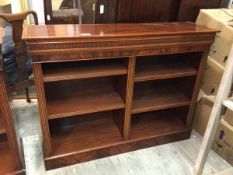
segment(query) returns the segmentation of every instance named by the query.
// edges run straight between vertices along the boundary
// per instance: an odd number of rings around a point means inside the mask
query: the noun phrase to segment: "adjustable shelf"
[[[126,75],[127,73],[127,67],[124,59],[115,60],[117,59],[112,59],[110,60],[102,60],[86,61],[82,62],[54,63],[49,63],[43,64],[43,76],[44,82],[50,82],[66,80],[74,80],[98,77],[111,76],[122,75]]]
[[[78,81],[62,82],[58,84],[55,83],[47,85],[45,89],[46,89],[47,104],[48,118],[51,119],[66,117],[77,115],[86,114],[104,111],[108,111],[117,109],[121,109],[125,107],[124,103],[117,91],[113,86],[112,78],[100,78],[98,79],[91,79]]]
[[[179,107],[186,106],[190,105],[191,101],[188,97],[173,88],[168,87],[160,88],[146,90],[143,92],[137,92],[135,95],[134,101],[132,109],[132,113],[134,114],[151,111],[165,109]]]
[[[184,64],[176,64],[176,66],[175,67],[173,63],[170,63],[166,64],[150,65],[146,65],[138,69],[135,76],[135,82],[139,82],[151,80],[155,80],[164,79],[181,77],[192,76],[196,76],[198,72],[197,70]]]
[[[184,54],[165,55],[159,56],[154,56],[138,57],[137,59],[137,63],[135,77],[135,82],[139,82],[152,80],[156,80],[174,78],[181,77],[196,76],[198,72],[198,67],[200,60],[201,56],[200,53],[188,53]]]
[[[136,84],[134,92],[133,104],[132,109],[132,114],[136,114],[139,113],[152,111],[166,109],[178,107],[189,106],[191,103],[191,97],[190,97],[180,89],[176,87],[175,88],[173,84],[176,82],[167,83],[166,81],[161,81],[163,82],[152,82],[146,83],[148,82]],[[184,79],[181,79],[177,81],[181,81]],[[179,82],[176,81],[177,85]]]

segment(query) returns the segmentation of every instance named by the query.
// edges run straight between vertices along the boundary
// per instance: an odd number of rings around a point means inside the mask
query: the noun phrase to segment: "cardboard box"
[[[221,119],[220,124],[218,130],[216,134],[215,140],[213,146],[214,151],[218,153],[222,158],[226,160],[229,164],[233,165],[233,126],[232,126],[229,124],[223,119]]]
[[[217,62],[222,66],[225,67],[228,60],[228,58],[230,51],[231,50],[233,41],[230,41],[222,37],[219,37],[217,34],[217,36],[214,43],[212,45],[210,49],[209,56]]]
[[[216,61],[222,66],[225,67],[228,59],[228,55],[229,55],[232,45],[233,41],[233,28],[230,26],[233,19],[233,10],[231,9],[211,9],[209,10],[201,10],[196,22],[196,24],[220,31],[221,32],[217,33],[215,41],[212,46],[210,50],[209,56],[211,57]]]
[[[201,9],[200,12],[196,21],[196,24],[217,30],[221,30],[220,31],[233,19],[233,10],[231,9]]]
[[[227,109],[225,115],[224,116],[224,120],[228,123],[233,126],[233,111],[229,109]],[[233,133],[232,132],[232,134],[233,134]]]
[[[222,78],[224,71],[224,67],[223,67],[218,63],[216,61],[209,57],[208,59],[207,66],[205,71],[201,88],[204,92],[206,95],[210,95],[214,96],[216,95]]]
[[[208,124],[209,119],[212,109],[214,101],[215,96],[207,96],[204,94],[198,101],[196,107],[196,109],[194,115],[193,129],[197,131],[201,136],[204,136],[205,131]]]

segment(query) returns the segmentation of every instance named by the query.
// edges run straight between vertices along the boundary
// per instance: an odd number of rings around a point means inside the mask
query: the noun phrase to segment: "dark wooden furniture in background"
[[[25,28],[25,38],[29,51],[32,56],[34,75],[37,92],[43,137],[46,169],[51,169],[74,164],[134,150],[189,138],[192,124],[192,115],[199,90],[201,79],[205,66],[209,48],[215,37],[215,32],[206,28],[196,26],[191,23],[159,23],[155,24],[72,25],[32,26]]]
[[[180,21],[195,21],[199,13],[200,8],[201,9],[205,9],[212,8],[212,9],[217,8],[225,8],[228,6],[229,0],[181,0],[178,16],[177,14],[177,20]]]
[[[119,0],[118,11],[117,18],[117,22],[128,23],[149,22],[159,22],[176,21],[177,14],[179,10],[179,8],[180,0],[145,0],[147,1],[139,0]]]
[[[32,14],[35,24],[38,25],[38,19],[37,14],[33,11],[28,11],[24,12],[15,14],[10,14],[0,13],[0,18],[2,18],[6,21],[12,25],[12,37],[14,44],[14,48],[13,52],[16,59],[18,70],[18,77],[17,82],[15,82],[12,86],[8,86],[7,89],[10,92],[21,92],[21,91],[26,89],[26,92],[27,102],[31,102],[29,95],[29,91],[28,88],[34,84],[34,81],[27,74],[25,70],[25,64],[28,57],[26,44],[24,40],[22,40],[23,26],[24,21],[28,15]]]
[[[23,168],[21,161],[20,155],[20,151],[18,145],[15,131],[14,126],[12,115],[9,104],[7,94],[4,78],[3,64],[3,60],[1,52],[2,44],[2,40],[3,32],[1,28],[0,31],[0,173],[1,175],[10,174],[14,174],[21,175],[25,174]]]
[[[130,23],[153,22],[163,22],[186,21],[195,21],[200,9],[211,8],[218,8],[227,7],[229,0],[145,0],[85,0],[81,0],[82,8],[84,12],[84,23]],[[44,0],[45,10],[45,18],[47,14],[52,15],[52,9],[51,0]],[[51,20],[48,21],[46,17],[46,24],[64,23],[64,21],[55,21],[51,16]],[[70,0],[64,0],[61,7],[71,7]],[[105,5],[105,10],[104,14],[100,14],[100,5]],[[95,10],[93,12],[93,4],[95,4],[94,7]]]

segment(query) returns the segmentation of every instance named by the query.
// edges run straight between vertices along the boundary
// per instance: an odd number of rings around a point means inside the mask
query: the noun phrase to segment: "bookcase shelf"
[[[194,53],[176,54],[172,55],[152,56],[148,56],[138,57],[137,60],[136,70],[135,77],[135,82],[139,82],[152,80],[156,80],[174,78],[181,77],[196,76],[198,72],[198,65],[200,61],[201,55],[197,52],[198,53]]]
[[[122,59],[116,60],[112,59],[114,60],[104,60],[87,61],[81,62],[55,63],[48,63],[43,65],[43,74],[44,72],[43,78],[45,82],[50,82],[66,80],[81,79],[91,78],[98,77],[109,76],[122,75],[126,75],[127,73],[127,67],[123,60]]]
[[[86,115],[83,117],[74,117],[70,119],[65,118],[59,121],[55,121],[55,120],[50,123],[51,133],[51,139],[53,147],[53,151],[54,151],[53,155],[56,156],[74,152],[78,153],[93,149],[97,149],[104,146],[109,144],[109,145],[118,143],[122,140],[122,136],[120,131],[117,125],[114,120],[113,111],[104,112]]]
[[[192,116],[207,58],[209,48],[215,37],[215,31],[199,27],[190,23],[170,23],[166,24],[123,24],[64,26],[38,26],[28,27],[28,36],[25,36],[33,64],[33,68],[38,99],[44,147],[45,166],[47,170],[58,168],[105,157],[189,138],[192,124]],[[37,31],[50,31],[39,35]],[[91,34],[86,36],[81,35],[84,33]]]
[[[198,72],[197,70],[192,67],[182,64],[177,63],[175,67],[174,64],[169,64],[168,62],[168,64],[150,65],[146,65],[138,69],[135,76],[135,82],[139,82],[151,80],[155,80],[164,79],[181,77],[192,76],[196,76]]]
[[[181,108],[177,108],[174,110],[172,109],[159,111],[149,112],[144,113],[140,114],[136,114],[132,116],[132,122],[131,135],[130,139],[135,140],[133,139],[138,139],[148,137],[148,138],[163,135],[168,135],[168,134],[180,131],[187,129],[184,120],[183,121],[184,116],[180,115],[181,116],[177,115],[177,114],[176,110]]]
[[[66,82],[62,82],[58,84],[54,83],[46,86],[48,118],[51,119],[66,117],[77,115],[92,113],[104,111],[108,111],[116,109],[121,109],[125,107],[125,105],[121,97],[113,86],[111,79],[106,78],[98,79],[92,79],[77,81]],[[68,89],[68,85],[69,86],[74,87]]]
[[[132,113],[134,114],[151,111],[165,109],[173,108],[178,107],[186,106],[190,105],[191,101],[190,99],[180,92],[172,88],[166,87],[161,87],[163,88],[159,88],[146,90],[143,92],[141,91],[136,93],[134,100],[132,109]]]
[[[132,114],[135,114],[145,112],[153,111],[157,110],[173,108],[177,107],[188,106],[191,104],[191,97],[189,97],[187,91],[185,94],[185,86],[181,91],[181,89],[174,86],[174,84],[178,85],[181,82],[186,81],[182,78],[178,78],[173,81],[164,80],[160,81],[147,82],[137,83],[135,86],[133,99]]]

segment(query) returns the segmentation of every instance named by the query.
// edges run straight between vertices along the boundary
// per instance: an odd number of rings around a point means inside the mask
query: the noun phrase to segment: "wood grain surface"
[[[85,25],[32,26],[25,28],[24,37],[27,43],[33,62],[35,81],[39,101],[40,117],[44,143],[46,169],[51,169],[70,165],[144,148],[188,138],[191,130],[192,112],[195,104],[204,66],[206,62],[207,52],[215,38],[216,31],[197,26],[191,23],[154,23],[150,24],[129,24]]]

